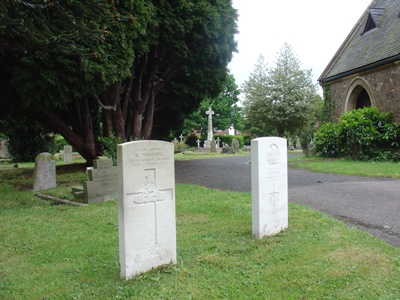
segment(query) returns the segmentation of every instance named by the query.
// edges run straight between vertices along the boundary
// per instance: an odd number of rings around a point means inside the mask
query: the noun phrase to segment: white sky
[[[277,56],[278,51],[286,42],[292,46],[294,53],[300,61],[302,69],[312,69],[313,80],[316,84],[318,78],[370,3],[372,0],[233,0],[233,5],[239,13],[238,24],[239,34],[235,37],[238,44],[238,53],[234,53],[233,59],[229,66],[239,88],[247,80],[253,71],[258,57],[262,54],[269,66],[273,66]]]

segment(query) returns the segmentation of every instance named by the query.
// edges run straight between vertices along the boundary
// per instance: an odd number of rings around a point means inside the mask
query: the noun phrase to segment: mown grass
[[[355,161],[348,159],[329,159],[314,157],[300,157],[298,158],[293,158],[289,160],[289,166],[293,168],[307,169],[313,172],[330,173],[361,176],[394,178],[400,178],[400,163],[378,162]]]
[[[1,216],[0,245],[0,299],[400,299],[400,249],[388,245],[369,234],[347,226],[321,213],[298,205],[289,204],[289,230],[272,237],[258,240],[251,237],[251,195],[246,193],[225,192],[192,185],[176,185],[177,235],[177,264],[161,267],[128,281],[119,279],[118,234],[117,202],[113,201],[107,203],[80,207],[53,204],[35,197],[30,190],[32,180],[28,177],[29,171],[15,170],[0,171],[0,212]],[[71,170],[58,175],[58,180],[66,182],[82,176],[82,170]]]

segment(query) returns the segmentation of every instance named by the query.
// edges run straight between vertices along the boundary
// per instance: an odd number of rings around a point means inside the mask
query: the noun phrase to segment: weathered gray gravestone
[[[117,168],[113,166],[112,158],[102,158],[93,161],[93,167],[88,167],[86,171],[87,177],[87,181],[84,181],[83,184],[84,198],[86,203],[98,203],[105,202],[110,200],[117,199],[118,182],[117,179]]]
[[[175,209],[175,183],[174,160],[174,147],[172,143],[157,141],[137,141],[117,145],[118,167],[118,205],[119,227],[119,248],[121,271],[121,277],[127,279],[132,278],[139,274],[165,264],[176,263],[176,232]]]
[[[65,145],[64,148],[64,163],[71,163],[72,161],[72,146],[68,145]]]
[[[217,152],[216,148],[216,144],[214,140],[211,140],[210,145],[210,152]]]
[[[300,140],[298,136],[296,136],[296,149],[301,149],[301,147]]]
[[[37,191],[44,190],[56,187],[56,177],[55,158],[52,154],[44,152],[39,154],[35,159],[35,163],[33,179],[33,190]]]
[[[240,146],[239,142],[238,142],[237,138],[233,138],[232,141],[232,147],[233,147],[235,152],[239,152]]]
[[[276,234],[288,227],[288,188],[287,165],[287,145],[286,139],[275,137],[269,137],[255,139],[251,141],[251,171],[252,193],[252,233],[255,237],[259,238]]]

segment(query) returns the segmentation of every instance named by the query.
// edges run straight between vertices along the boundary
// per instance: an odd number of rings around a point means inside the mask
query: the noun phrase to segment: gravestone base
[[[83,186],[76,186],[72,187],[72,194],[73,194],[75,199],[84,199],[84,190]]]

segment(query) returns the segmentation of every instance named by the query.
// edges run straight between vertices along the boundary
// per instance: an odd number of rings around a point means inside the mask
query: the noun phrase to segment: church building
[[[330,110],[331,121],[336,121],[343,113],[354,109],[371,106],[376,107],[383,112],[393,112],[393,121],[400,124],[400,1],[382,0],[372,1],[318,79],[321,86],[328,90],[329,99],[327,99]]]

